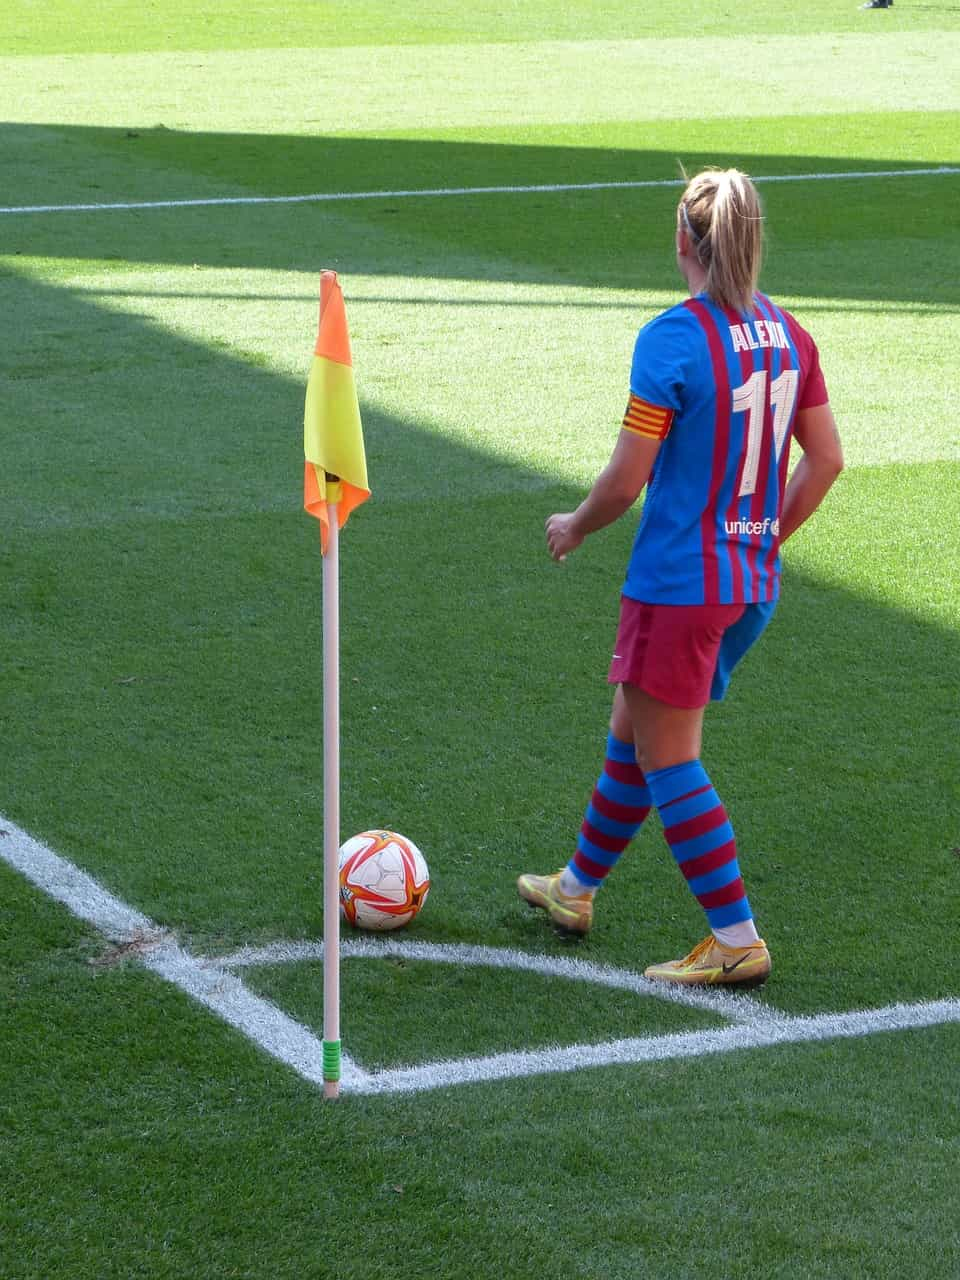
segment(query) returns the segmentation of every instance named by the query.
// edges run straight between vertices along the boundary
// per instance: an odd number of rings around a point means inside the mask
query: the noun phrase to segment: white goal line
[[[139,211],[183,208],[296,204],[506,194],[539,194],[668,188],[684,185],[684,178],[657,180],[479,186],[445,188],[313,193],[296,195],[189,198],[173,200],[46,204],[19,206],[0,206],[0,215],[34,215],[67,212]],[[939,166],[931,168],[826,172],[755,176],[752,181],[760,183],[808,182],[953,175],[960,173],[960,167]]]

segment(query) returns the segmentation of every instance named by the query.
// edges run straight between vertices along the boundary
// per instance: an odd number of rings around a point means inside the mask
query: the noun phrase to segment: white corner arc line
[[[342,939],[340,951],[342,959],[381,959],[390,957],[431,963],[504,969],[587,983],[596,986],[629,991],[643,997],[680,1005],[716,1015],[730,1022],[752,1025],[780,1018],[780,1014],[745,993],[735,994],[729,991],[689,988],[656,983],[633,971],[576,958],[529,953],[515,949],[491,947],[473,944],[435,944],[414,939],[403,939],[387,936]],[[226,957],[218,957],[217,963],[226,970],[323,960],[322,942],[280,942],[257,948],[246,947]]]
[[[653,189],[683,186],[683,179],[477,186],[442,188],[310,193],[272,196],[230,196],[180,199],[50,204],[19,206],[0,206],[0,215],[33,215],[73,212],[141,211],[190,208],[277,205],[511,194],[551,194],[555,193]],[[953,175],[960,174],[960,167],[938,166],[927,168],[847,171],[755,176],[752,181],[759,183],[806,182]]]
[[[674,1034],[443,1061],[368,1073],[345,1054],[342,1059],[343,1091],[365,1095],[402,1093],[610,1065],[623,1065],[904,1030],[960,1022],[960,998],[806,1017],[792,1017],[745,1002],[744,998],[718,993],[692,993],[712,1002],[697,1006],[732,1019],[738,1006],[741,1020],[729,1026]],[[0,815],[0,857],[31,882],[114,942],[137,942],[136,953],[146,967],[173,984],[311,1083],[322,1083],[322,1042],[308,1029],[268,1001],[252,993],[231,970],[254,965],[317,958],[316,944],[279,944],[266,948],[246,948],[219,961],[194,957],[146,916],[106,891],[91,877]],[[464,964],[491,964],[627,988],[664,998],[664,993],[643,990],[654,986],[635,974],[576,960],[542,957],[490,947],[450,947],[388,939],[346,942],[346,955],[369,958],[392,955]]]

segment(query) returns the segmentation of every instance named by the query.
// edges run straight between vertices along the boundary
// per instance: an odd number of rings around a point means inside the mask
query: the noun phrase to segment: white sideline
[[[405,957],[412,960],[509,968],[634,991],[639,995],[677,1001],[726,1018],[732,1025],[691,1032],[437,1062],[370,1073],[343,1054],[342,1083],[344,1093],[369,1094],[402,1093],[608,1065],[622,1065],[912,1029],[960,1021],[960,998],[809,1017],[788,1017],[745,996],[721,992],[682,992],[650,982],[637,974],[576,959],[530,955],[524,952],[477,946],[445,946],[416,941],[384,938],[345,940],[341,953],[347,958]],[[0,857],[23,876],[115,943],[128,945],[146,967],[175,985],[311,1083],[322,1084],[322,1041],[267,1000],[251,993],[233,969],[322,958],[322,943],[280,943],[261,948],[246,947],[226,958],[208,959],[191,955],[153,921],[104,889],[94,879],[0,815]]]
[[[497,194],[540,194],[610,190],[637,190],[684,186],[683,178],[658,180],[614,181],[525,185],[503,185],[448,188],[313,193],[296,195],[189,198],[168,200],[54,204],[19,206],[0,206],[0,215],[37,214],[72,212],[128,211],[206,207],[296,204],[372,200],[467,196]],[[759,176],[752,179],[757,183],[802,182],[952,175],[960,174],[960,167],[938,166],[931,168],[829,172]]]

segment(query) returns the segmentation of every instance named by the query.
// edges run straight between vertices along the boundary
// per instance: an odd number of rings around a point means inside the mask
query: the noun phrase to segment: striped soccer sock
[[[691,890],[706,913],[711,929],[718,938],[729,945],[746,945],[757,936],[739,868],[734,833],[725,810],[701,762],[697,759],[649,773],[648,780],[653,799],[663,823],[665,836],[673,855]]]
[[[563,874],[560,889],[571,896],[596,890],[613,868],[649,813],[652,799],[644,775],[637,763],[634,744],[621,741],[612,734],[608,735],[604,765],[584,817],[575,852]]]

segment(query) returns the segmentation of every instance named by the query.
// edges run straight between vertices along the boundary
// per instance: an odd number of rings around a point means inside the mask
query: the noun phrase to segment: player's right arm
[[[548,548],[552,557],[559,562],[579,546],[588,535],[618,520],[636,501],[648,480],[662,440],[643,437],[622,427],[610,460],[595,482],[587,497],[574,512],[556,513],[546,520],[546,532]]]
[[[780,543],[786,541],[816,510],[844,467],[843,453],[839,435],[829,403],[824,404],[799,410],[794,427],[794,435],[803,452],[787,484],[780,520]]]
[[[695,321],[678,307],[656,317],[640,330],[634,348],[630,382],[630,395],[621,430],[610,460],[583,503],[573,512],[553,514],[546,522],[547,543],[551,556],[560,562],[590,534],[616,521],[634,504],[650,478],[660,447],[671,429],[684,380],[684,369],[690,357],[690,330]]]

